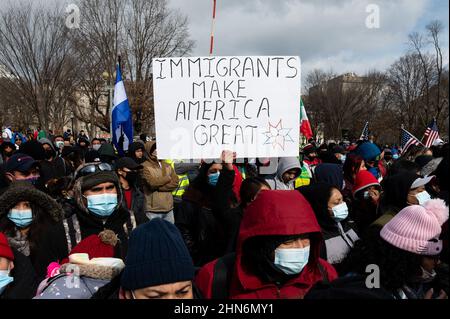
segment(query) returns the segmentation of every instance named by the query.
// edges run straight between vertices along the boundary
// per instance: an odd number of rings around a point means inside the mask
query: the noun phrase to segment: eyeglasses
[[[75,179],[92,174],[96,172],[103,171],[113,171],[113,169],[111,165],[107,163],[95,163],[87,165],[78,171],[75,177]]]

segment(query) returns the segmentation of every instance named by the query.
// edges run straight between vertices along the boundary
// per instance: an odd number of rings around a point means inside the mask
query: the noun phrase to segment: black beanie
[[[148,222],[141,225],[132,232],[129,239],[128,248],[128,252],[125,263],[126,265],[121,278],[121,287],[127,290],[135,290],[153,286],[193,280],[195,271],[191,257],[179,231],[176,226],[160,218],[155,218]]]
[[[117,188],[118,186],[119,188],[119,180],[115,172],[111,171],[99,171],[80,178],[81,180],[81,191],[83,192],[99,184],[107,182],[111,182],[115,184]]]

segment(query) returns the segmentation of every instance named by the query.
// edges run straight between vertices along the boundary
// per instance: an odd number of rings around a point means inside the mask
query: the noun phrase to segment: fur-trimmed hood
[[[83,199],[83,194],[81,185],[84,177],[79,177],[75,182],[73,188],[73,192],[76,205],[78,209],[87,214],[91,215]],[[118,182],[114,182],[115,185],[117,190],[117,197],[118,195],[117,201],[118,203],[115,210],[116,210],[121,207],[123,199],[123,196],[121,187],[119,183]]]
[[[28,182],[16,181],[7,188],[0,197],[0,218],[4,215],[19,202],[23,201],[27,201],[36,206],[40,207],[42,211],[48,214],[56,223],[63,219],[63,208],[52,197],[37,189]]]

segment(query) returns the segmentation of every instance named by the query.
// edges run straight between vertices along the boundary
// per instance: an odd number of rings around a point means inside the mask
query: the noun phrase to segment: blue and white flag
[[[125,151],[127,151],[129,145],[133,140],[133,134],[132,115],[122,79],[120,65],[117,64],[115,85],[114,92],[113,106],[111,112],[112,141],[120,156],[124,156]]]

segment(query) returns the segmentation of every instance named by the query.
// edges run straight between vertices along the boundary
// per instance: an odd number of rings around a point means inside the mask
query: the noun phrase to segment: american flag
[[[426,138],[425,146],[428,148],[431,147],[434,141],[439,138],[439,134],[437,125],[436,120],[437,119],[433,119],[433,120],[428,126],[423,137]]]
[[[360,140],[368,140],[369,138],[369,122],[366,122],[360,137]]]
[[[411,145],[417,145],[417,146],[421,144],[421,142],[415,137],[413,135],[403,128],[401,128],[401,146],[402,150],[401,154],[404,154]]]

